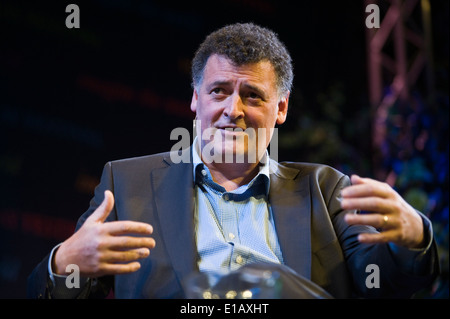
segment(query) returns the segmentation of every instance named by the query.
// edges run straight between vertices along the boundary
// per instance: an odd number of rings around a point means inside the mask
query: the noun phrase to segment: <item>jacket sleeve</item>
[[[341,178],[329,203],[329,210],[332,214],[332,220],[342,248],[348,268],[352,278],[355,293],[357,297],[372,298],[410,298],[415,293],[431,284],[439,272],[437,249],[433,236],[430,222],[424,215],[419,213],[424,221],[424,230],[429,242],[426,248],[416,251],[390,244],[360,244],[357,238],[360,233],[368,233],[378,232],[374,227],[362,225],[347,225],[344,219],[345,214],[354,212],[345,211],[340,208],[340,191],[351,183],[347,176]]]
[[[27,282],[27,298],[34,299],[46,299],[51,298],[50,293],[49,281],[48,283],[49,278],[48,274],[47,267],[49,260],[49,253],[33,270],[29,276]]]

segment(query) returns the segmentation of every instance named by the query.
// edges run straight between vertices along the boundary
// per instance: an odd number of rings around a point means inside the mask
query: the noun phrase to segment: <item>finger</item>
[[[125,274],[129,273],[134,272],[140,269],[141,265],[138,261],[122,264],[113,264],[115,263],[108,264],[104,264],[99,268],[101,269],[94,271],[96,272],[85,272],[81,274],[82,276],[91,277],[93,278],[96,277],[107,275]]]
[[[142,248],[153,249],[156,245],[155,239],[148,237],[139,237],[119,236],[115,236],[108,239],[108,249],[113,250],[125,250]]]
[[[139,248],[137,249],[133,249],[125,251],[108,251],[110,252],[104,254],[101,261],[107,263],[126,263],[134,261],[136,261],[139,259],[145,258],[149,256],[150,254],[150,249],[146,248]]]
[[[358,176],[360,175],[352,174],[351,177],[351,181],[353,185],[365,184],[370,183],[376,183],[383,184],[383,183],[377,180],[371,178],[363,177]]]
[[[99,222],[103,223],[106,219],[114,206],[114,197],[111,191],[107,190],[104,193],[104,199],[101,204],[91,215],[87,220],[88,221],[95,222]]]
[[[393,211],[394,207],[389,200],[377,197],[363,197],[359,198],[343,198],[341,201],[341,207],[346,210],[354,209],[382,213],[390,213]]]
[[[343,198],[362,197],[374,196],[378,197],[385,198],[389,197],[389,191],[384,188],[383,186],[374,184],[359,184],[357,185],[348,186],[342,190],[341,194]]]
[[[341,194],[343,198],[350,197],[360,197],[375,196],[385,198],[389,197],[391,192],[391,188],[387,184],[374,180],[367,178],[361,178],[355,175],[352,175],[352,181],[353,185],[349,186],[342,190]]]
[[[362,184],[364,181],[364,179],[359,176],[355,174],[354,173],[351,177],[351,181],[353,185]]]
[[[376,214],[346,214],[345,221],[350,225],[369,225],[379,229],[384,229],[382,230],[393,228],[395,227],[395,222],[388,215]]]
[[[112,235],[121,235],[132,234],[145,235],[149,235],[153,233],[153,227],[149,224],[141,222],[131,221],[113,221],[104,224],[103,226],[108,233]]]

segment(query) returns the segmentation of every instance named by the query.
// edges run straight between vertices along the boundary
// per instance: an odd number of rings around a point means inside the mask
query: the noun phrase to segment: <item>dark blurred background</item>
[[[170,150],[175,143],[168,138],[175,127],[192,128],[190,73],[190,60],[201,41],[212,31],[229,23],[250,21],[273,29],[287,46],[295,63],[294,89],[291,95],[288,121],[279,130],[279,160],[308,161],[329,164],[348,174],[355,173],[388,181],[411,203],[432,219],[441,258],[442,275],[431,286],[417,294],[416,298],[448,298],[448,213],[449,209],[448,166],[448,112],[449,0],[414,1],[411,11],[404,18],[404,24],[420,38],[425,36],[422,6],[429,4],[431,33],[425,42],[430,54],[408,89],[408,99],[395,99],[388,104],[380,125],[380,115],[370,93],[367,46],[368,32],[365,23],[367,1],[218,0],[207,2],[99,0],[83,1],[0,1],[0,12],[0,298],[25,298],[27,277],[36,264],[55,246],[73,233],[77,218],[86,210],[104,165],[108,161]],[[66,5],[76,3],[80,10],[80,28],[66,28]],[[383,97],[389,96],[393,76],[383,72]],[[415,47],[408,43],[406,55],[409,65],[417,55]],[[394,2],[379,0],[382,19]],[[384,56],[395,56],[395,46],[388,37]]]

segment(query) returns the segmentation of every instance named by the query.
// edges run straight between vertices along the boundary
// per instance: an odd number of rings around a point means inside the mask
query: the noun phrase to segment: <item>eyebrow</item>
[[[243,85],[244,89],[245,88],[255,92],[256,93],[262,97],[260,98],[266,99],[267,93],[266,95],[265,91],[257,86],[251,84],[245,83]],[[232,81],[224,80],[216,80],[207,86],[208,90],[208,91],[215,87],[220,86],[228,86],[232,85]]]
[[[253,91],[258,94],[261,98],[265,100],[266,98],[266,94],[264,90],[254,85],[245,83],[243,86],[252,91]]]
[[[228,86],[232,84],[231,81],[223,80],[218,80],[216,81],[215,81],[211,83],[207,86],[208,91],[215,87],[220,86]]]

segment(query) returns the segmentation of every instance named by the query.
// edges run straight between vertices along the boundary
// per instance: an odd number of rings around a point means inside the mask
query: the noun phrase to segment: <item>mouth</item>
[[[230,131],[234,132],[245,131],[245,129],[237,125],[229,124],[231,125],[226,125],[215,127],[218,129],[223,130]]]

